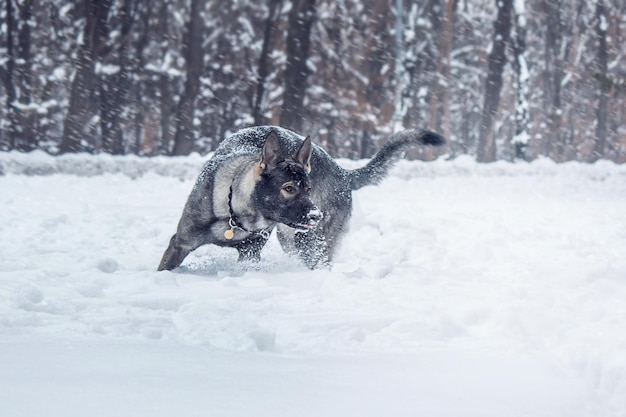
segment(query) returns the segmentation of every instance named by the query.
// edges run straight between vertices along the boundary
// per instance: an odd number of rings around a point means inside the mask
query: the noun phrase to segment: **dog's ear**
[[[301,164],[305,169],[307,173],[311,173],[311,166],[310,162],[312,153],[312,144],[310,136],[307,136],[300,148],[297,152],[293,157],[293,159]]]
[[[275,168],[277,164],[280,151],[279,146],[279,140],[278,136],[273,129],[266,138],[261,154],[261,158],[258,166],[261,173],[269,171]]]

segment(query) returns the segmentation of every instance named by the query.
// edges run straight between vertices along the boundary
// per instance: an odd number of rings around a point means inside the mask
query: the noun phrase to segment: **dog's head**
[[[311,140],[308,136],[294,155],[283,155],[280,149],[280,144],[278,136],[274,130],[266,138],[257,167],[258,180],[255,189],[255,198],[258,209],[264,217],[297,229],[306,230],[316,226],[322,218],[322,213],[310,198],[312,187],[310,180],[312,145]]]

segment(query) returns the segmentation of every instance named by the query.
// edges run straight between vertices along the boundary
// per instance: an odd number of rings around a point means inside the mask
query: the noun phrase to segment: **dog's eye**
[[[287,186],[283,187],[283,190],[290,194],[292,194],[296,191],[294,186],[290,185],[285,185]]]

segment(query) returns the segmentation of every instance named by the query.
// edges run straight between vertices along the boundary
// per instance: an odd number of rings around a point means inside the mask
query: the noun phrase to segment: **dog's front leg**
[[[235,247],[239,254],[238,261],[252,261],[256,262],[260,261],[260,254],[262,249],[266,243],[268,239],[260,235],[248,238],[239,243]]]
[[[323,234],[321,231],[311,231],[307,232],[296,233],[294,241],[296,251],[306,266],[314,270],[317,267],[330,267],[330,258],[328,246]]]

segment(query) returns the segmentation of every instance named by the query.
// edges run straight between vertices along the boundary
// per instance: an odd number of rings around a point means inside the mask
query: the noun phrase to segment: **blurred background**
[[[311,136],[335,157],[361,158],[371,156],[393,130],[401,128],[428,128],[444,134],[450,141],[444,150],[414,149],[409,157],[428,160],[445,153],[453,157],[469,153],[480,162],[500,160],[531,160],[544,155],[559,162],[573,160],[592,162],[601,158],[626,163],[626,3],[622,0],[159,0],[4,0],[0,16],[0,149],[26,151],[41,149],[53,154],[75,152],[152,155],[185,155],[193,152],[210,153],[228,133],[256,124],[278,124]]]

